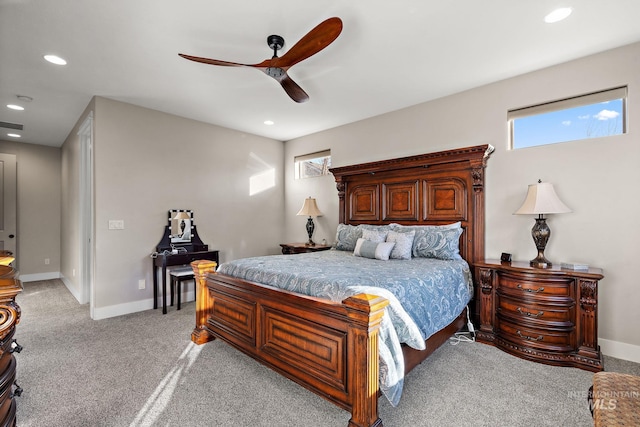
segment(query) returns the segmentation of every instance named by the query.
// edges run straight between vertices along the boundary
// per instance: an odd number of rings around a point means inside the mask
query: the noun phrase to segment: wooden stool
[[[192,267],[183,267],[185,268],[174,269],[170,271],[170,280],[171,306],[173,306],[174,291],[177,291],[177,310],[181,310],[181,285],[183,281],[194,280],[194,273]]]

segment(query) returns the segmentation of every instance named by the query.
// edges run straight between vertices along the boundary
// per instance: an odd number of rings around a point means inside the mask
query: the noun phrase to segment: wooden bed
[[[387,302],[384,298],[363,294],[348,298],[340,303],[290,292],[208,271],[211,264],[194,265],[197,279],[196,304],[196,325],[191,338],[197,345],[219,338],[283,375],[350,412],[349,427],[383,426],[378,414],[378,330]],[[461,256],[470,263],[484,259],[484,170],[491,146],[477,146],[331,169],[336,181],[339,199],[339,222],[347,224],[367,224],[440,225],[461,221],[464,230],[460,243]],[[426,350],[420,351],[404,346],[406,373],[416,366],[466,323],[466,313],[464,312],[448,326],[428,339]]]

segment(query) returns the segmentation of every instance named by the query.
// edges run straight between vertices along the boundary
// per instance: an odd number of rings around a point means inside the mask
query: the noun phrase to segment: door
[[[17,227],[16,222],[16,205],[17,191],[16,156],[11,154],[0,154],[0,249],[11,251],[17,259],[13,262],[17,269],[17,263],[19,259],[16,252],[17,249],[16,238]]]

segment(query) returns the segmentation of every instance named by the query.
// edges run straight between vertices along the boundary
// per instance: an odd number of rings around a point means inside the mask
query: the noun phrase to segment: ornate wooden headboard
[[[487,158],[494,149],[489,145],[476,146],[394,159],[334,168],[330,169],[335,178],[339,196],[339,222],[346,224],[381,224],[395,223],[406,225],[441,225],[460,221],[464,230],[461,239],[460,251],[463,258],[470,263],[484,259],[484,170]]]

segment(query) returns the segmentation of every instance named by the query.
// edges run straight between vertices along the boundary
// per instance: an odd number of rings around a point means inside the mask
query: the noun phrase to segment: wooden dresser
[[[601,269],[591,268],[587,271],[576,271],[557,268],[542,269],[530,267],[528,262],[502,263],[496,260],[474,263],[474,270],[479,318],[478,341],[493,345],[505,351],[523,358],[552,365],[572,366],[596,372],[603,370],[603,359],[597,339],[597,327],[598,281],[603,278]]]
[[[15,300],[17,294],[22,291],[22,285],[15,270],[11,266],[0,265],[0,426],[16,426],[16,405],[14,396],[19,396],[23,391],[16,383],[16,360],[13,354],[15,350],[19,352],[22,348],[14,342],[15,326],[19,323],[21,311]]]

